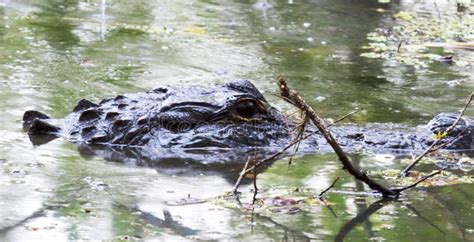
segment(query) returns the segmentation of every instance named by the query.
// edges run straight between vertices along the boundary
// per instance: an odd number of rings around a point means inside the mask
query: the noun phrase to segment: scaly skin
[[[102,100],[98,105],[86,100],[81,100],[70,115],[63,120],[64,127],[55,127],[47,116],[35,111],[27,111],[24,116],[25,127],[33,141],[39,135],[64,136],[73,142],[83,145],[105,145],[115,150],[119,147],[140,147],[141,150],[158,148],[169,149],[177,149],[202,148],[212,150],[216,147],[221,148],[244,148],[260,147],[260,149],[274,150],[284,148],[294,137],[294,128],[290,119],[269,104],[258,90],[249,81],[242,80],[227,83],[221,86],[204,87],[200,86],[186,87],[172,87],[158,88],[148,92],[122,95],[112,98]],[[361,149],[376,152],[385,152],[396,153],[423,149],[434,141],[434,133],[444,130],[454,122],[456,114],[442,113],[435,117],[426,127],[410,127],[393,124],[370,124],[362,126],[350,125],[333,127],[331,130],[341,145],[349,152]],[[446,149],[470,150],[474,149],[474,127],[471,118],[464,117],[453,132],[449,133],[446,141],[456,138]],[[329,148],[321,136],[315,135],[303,142],[300,149],[304,152],[329,151]]]

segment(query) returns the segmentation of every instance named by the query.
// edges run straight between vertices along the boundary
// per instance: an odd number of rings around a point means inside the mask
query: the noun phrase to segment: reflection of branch
[[[369,219],[369,217],[380,209],[387,205],[389,202],[394,201],[394,199],[385,197],[385,198],[379,200],[371,204],[366,210],[359,214],[348,222],[342,227],[341,228],[338,233],[335,237],[334,241],[343,241],[347,234],[351,231],[359,224]]]
[[[427,219],[418,212],[412,205],[408,204],[406,204],[407,209],[408,208],[414,213],[421,219],[426,222],[437,230],[444,235],[446,234],[445,232],[429,220]]]
[[[458,219],[447,205],[441,196],[439,196],[435,193],[433,192],[429,192],[427,193],[434,197],[437,202],[441,205],[452,218],[454,221],[458,229],[459,230],[464,241],[467,241],[465,233],[465,229],[461,224]]]
[[[405,168],[402,172],[402,176],[407,176],[408,172],[417,164],[419,163],[421,159],[427,155],[427,154],[437,150],[438,148],[436,147],[455,127],[459,122],[467,109],[474,98],[474,93],[471,93],[471,94],[466,103],[464,107],[459,114],[456,119],[455,122],[444,131],[444,135],[437,139],[435,139],[433,143],[421,154],[416,158],[414,159],[412,163]]]
[[[272,218],[261,215],[257,213],[255,213],[255,218],[258,219],[267,221],[271,223],[277,227],[282,228],[285,233],[290,232],[293,236],[294,237],[298,236],[298,241],[310,241],[315,239],[316,238],[311,238],[306,235],[300,231],[296,230],[294,230],[288,227],[273,220]]]
[[[12,225],[6,227],[0,228],[0,234],[2,234],[21,225],[22,225],[32,219],[34,219],[45,215],[45,208],[44,210],[43,208],[36,211],[29,216],[23,219]]]
[[[252,202],[252,204],[255,204],[256,200],[256,197],[258,193],[257,180],[257,169],[254,169],[253,172],[253,180],[254,192]],[[257,149],[255,149],[255,155],[253,160],[254,162],[254,167],[257,161],[256,158],[257,153]]]
[[[362,196],[363,197],[356,197],[355,200],[355,204],[357,208],[357,214],[361,213],[366,210],[368,209],[366,197]],[[372,224],[369,218],[368,220],[365,220],[363,226],[365,231],[366,231],[368,238],[370,238],[374,237],[374,232],[372,228]],[[364,187],[364,183],[359,180],[355,179],[354,179],[356,190],[356,191],[361,192],[365,191]],[[358,168],[360,169],[360,158],[359,160],[358,158],[354,160],[354,165]]]
[[[167,210],[163,210],[164,219],[160,219],[151,213],[140,210],[138,207],[131,207],[121,204],[116,204],[117,207],[122,207],[126,209],[131,212],[139,212],[139,217],[144,220],[148,223],[157,227],[162,228],[169,228],[177,234],[183,236],[197,235],[200,231],[185,226],[174,220],[171,215]]]

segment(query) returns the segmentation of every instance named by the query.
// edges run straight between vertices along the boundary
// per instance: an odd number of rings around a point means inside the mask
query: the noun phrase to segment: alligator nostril
[[[74,108],[73,111],[74,112],[76,112],[84,110],[90,108],[96,107],[100,106],[96,104],[91,102],[91,101],[85,99],[81,99]]]
[[[106,120],[110,120],[115,118],[120,114],[117,112],[108,112],[105,117]]]
[[[119,104],[118,107],[118,109],[122,110],[126,108],[128,105],[129,104]]]
[[[117,101],[122,100],[126,98],[124,95],[119,95],[115,97],[114,100],[115,101]]]
[[[80,122],[91,121],[99,118],[101,113],[98,110],[94,109],[89,109],[83,112],[82,112],[79,118],[79,120]]]
[[[87,137],[90,136],[97,131],[97,128],[94,126],[90,126],[92,127],[87,127],[82,129],[81,134],[83,137]]]
[[[120,131],[125,129],[126,128],[132,123],[131,120],[117,120],[113,122],[112,126],[112,130],[115,131]]]

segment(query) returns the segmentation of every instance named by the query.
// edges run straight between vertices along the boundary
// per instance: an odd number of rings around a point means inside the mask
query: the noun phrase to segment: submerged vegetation
[[[436,13],[432,12],[428,12],[420,11],[400,11],[392,15],[395,24],[389,28],[378,28],[373,32],[367,34],[367,39],[370,41],[368,45],[363,47],[371,52],[362,53],[361,56],[369,58],[382,58],[388,61],[395,61],[401,64],[412,66],[417,69],[427,69],[434,62],[441,62],[447,64],[451,64],[457,67],[457,71],[464,73],[472,72],[473,67],[472,56],[464,54],[463,49],[468,50],[474,50],[474,15],[468,10],[460,12],[445,11]]]

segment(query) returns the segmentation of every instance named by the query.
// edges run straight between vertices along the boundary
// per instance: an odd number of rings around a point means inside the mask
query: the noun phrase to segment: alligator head
[[[288,121],[283,114],[269,104],[253,84],[245,80],[240,80],[227,83],[217,87],[204,87],[200,86],[186,87],[172,87],[158,88],[148,92],[122,95],[103,100],[98,104],[82,99],[75,107],[73,112],[63,120],[64,127],[59,127],[47,116],[36,111],[27,111],[23,118],[26,130],[31,135],[55,135],[66,136],[69,140],[79,143],[136,146],[161,147],[165,148],[174,147],[188,148],[205,147],[215,147],[226,148],[252,146],[282,146],[281,142],[288,141]]]
[[[206,87],[200,86],[158,88],[148,92],[122,95],[103,100],[98,104],[85,100],[80,101],[69,116],[62,120],[63,127],[59,127],[47,116],[36,111],[27,111],[24,116],[25,128],[33,139],[39,134],[58,136],[65,136],[71,141],[82,144],[104,144],[108,146],[166,148],[207,148],[216,147],[223,148],[266,147],[281,148],[287,145],[292,139],[291,131],[293,126],[289,118],[270,105],[263,96],[248,80],[228,82],[221,86]],[[356,146],[377,152],[389,152],[396,153],[424,149],[434,141],[434,134],[442,132],[455,122],[457,114],[441,113],[427,125],[421,128],[394,124],[345,125],[331,128],[333,133],[341,145],[345,146],[347,151],[353,151]],[[450,144],[445,147],[451,149],[472,150],[474,146],[474,125],[470,118],[464,117],[455,128],[444,140]],[[328,151],[329,147],[321,136],[315,135],[305,141],[300,150],[311,151]]]

